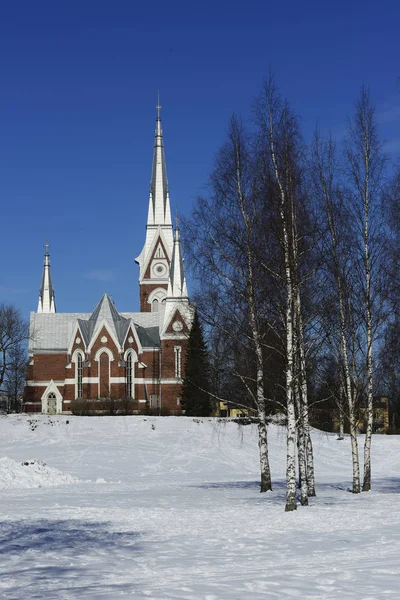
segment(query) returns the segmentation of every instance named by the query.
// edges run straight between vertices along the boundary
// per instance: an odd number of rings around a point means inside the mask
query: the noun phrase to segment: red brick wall
[[[186,359],[186,355],[188,343],[188,339],[180,339],[174,340],[162,340],[162,378],[175,378],[175,357],[174,346],[181,346],[181,369],[182,377],[184,374],[184,370]]]
[[[34,356],[32,379],[37,381],[40,380],[62,380],[65,378],[66,354],[41,354]]]
[[[164,384],[162,391],[162,408],[167,409],[171,411],[171,413],[181,413],[181,405],[177,403],[177,398],[181,398],[182,388],[181,384]]]

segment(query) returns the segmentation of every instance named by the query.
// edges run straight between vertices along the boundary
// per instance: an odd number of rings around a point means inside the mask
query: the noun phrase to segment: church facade
[[[102,398],[131,399],[139,412],[147,408],[157,411],[164,410],[173,414],[181,413],[181,389],[186,350],[193,317],[193,309],[189,301],[181,245],[179,228],[172,225],[161,119],[158,111],[156,126],[148,215],[144,246],[136,261],[139,267],[140,312],[120,312],[106,292],[91,313],[57,313],[50,269],[50,259],[47,244],[44,260],[43,274],[37,311],[30,314],[29,362],[24,393],[24,411],[29,412],[41,412],[51,414],[69,412],[71,403],[78,399],[96,400]]]

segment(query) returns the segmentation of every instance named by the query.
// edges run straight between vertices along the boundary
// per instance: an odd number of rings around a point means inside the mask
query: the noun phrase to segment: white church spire
[[[42,280],[39,296],[38,306],[37,313],[55,313],[56,311],[54,290],[52,284],[50,269],[50,258],[48,250],[49,244],[46,242],[45,246],[44,265]]]
[[[140,267],[139,281],[141,286],[153,285],[156,279],[162,287],[166,290],[168,283],[168,277],[169,263],[171,259],[173,246],[173,233],[170,204],[165,155],[160,113],[161,108],[160,101],[158,96],[156,124],[151,180],[145,243],[141,252],[136,261]],[[143,293],[148,297],[152,290],[143,288]],[[147,300],[144,304],[141,299],[142,310],[147,310]]]
[[[153,159],[152,173],[150,187],[150,192],[148,218],[147,226],[155,226],[172,225],[166,166],[163,138],[160,113],[161,109],[159,95],[158,97],[156,126]]]

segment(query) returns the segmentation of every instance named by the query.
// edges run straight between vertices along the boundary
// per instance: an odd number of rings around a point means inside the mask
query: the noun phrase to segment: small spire
[[[167,298],[187,298],[188,294],[181,246],[180,233],[178,223],[176,224],[173,249],[170,271],[169,281],[167,294]]]
[[[43,273],[42,278],[42,282],[39,295],[38,307],[37,312],[40,313],[55,313],[56,311],[54,290],[52,284],[50,269],[50,256],[48,250],[50,246],[46,237],[46,242],[44,245],[45,249]]]

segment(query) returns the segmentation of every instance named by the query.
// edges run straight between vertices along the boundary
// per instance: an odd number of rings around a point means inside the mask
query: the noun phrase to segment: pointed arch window
[[[158,299],[154,299],[152,303],[152,312],[158,312],[159,310],[159,301]]]
[[[134,368],[133,357],[132,352],[129,352],[126,358],[126,392],[127,398],[134,398],[134,387],[133,383],[134,375]]]
[[[175,377],[180,379],[182,375],[181,370],[181,346],[176,346],[174,347],[175,361]]]
[[[83,398],[83,356],[79,351],[76,356],[75,367],[76,371],[76,375],[75,380],[76,380],[75,391],[75,398]]]

